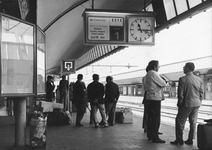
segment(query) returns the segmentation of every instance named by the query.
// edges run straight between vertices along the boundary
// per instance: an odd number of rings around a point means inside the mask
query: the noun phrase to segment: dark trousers
[[[155,140],[159,139],[158,132],[160,125],[161,109],[161,101],[152,100],[148,100],[146,101],[147,105],[148,116],[147,131],[147,138],[154,140]]]
[[[76,121],[76,125],[82,124],[81,123],[81,121],[83,118],[85,111],[86,107],[85,109],[85,104],[79,103],[75,103],[75,105],[77,109]]]
[[[147,108],[148,110],[147,105],[148,104],[144,103],[144,108],[143,119],[143,123],[142,127],[146,130],[147,130],[148,122],[148,113]]]

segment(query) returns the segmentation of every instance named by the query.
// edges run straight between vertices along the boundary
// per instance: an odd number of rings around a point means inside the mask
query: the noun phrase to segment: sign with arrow
[[[61,66],[61,75],[69,74],[74,73],[75,73],[76,69],[75,71],[75,60],[71,59],[62,59]]]

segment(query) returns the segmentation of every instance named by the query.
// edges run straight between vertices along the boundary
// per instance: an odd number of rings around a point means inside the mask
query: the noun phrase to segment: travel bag
[[[212,150],[212,124],[206,123],[208,124],[198,124],[197,129],[197,147],[201,150]]]
[[[128,108],[120,107],[122,108],[118,107],[116,108],[116,112],[115,121],[118,123],[133,123],[133,114],[131,109],[129,108]]]

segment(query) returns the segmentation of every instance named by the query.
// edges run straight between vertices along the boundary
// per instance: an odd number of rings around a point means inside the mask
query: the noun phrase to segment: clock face
[[[154,16],[148,15],[144,16],[134,15],[130,15],[132,16],[128,16],[128,43],[134,45],[153,45],[155,44],[155,40],[154,27],[155,27]]]
[[[145,19],[140,18],[136,19],[132,20],[132,21],[129,26],[129,33],[130,35],[134,40],[142,42],[146,40],[152,36],[151,24]]]

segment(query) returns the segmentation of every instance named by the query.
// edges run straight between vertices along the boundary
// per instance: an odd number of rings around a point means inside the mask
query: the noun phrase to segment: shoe
[[[104,124],[104,122],[102,121],[98,124],[101,126],[105,125]]]
[[[105,128],[110,127],[107,125],[109,124],[107,124],[101,125]]]
[[[109,124],[109,126],[114,126],[114,124]]]
[[[182,140],[180,141],[176,140],[169,143],[175,145],[176,145],[180,144],[178,145],[183,145],[184,143],[184,141]]]
[[[189,145],[193,145],[193,141],[191,140],[187,140],[186,142],[185,140],[185,144]]]
[[[156,139],[151,141],[154,143],[165,143],[165,141],[160,139]]]
[[[95,124],[94,128],[98,128],[100,126],[96,125]]]
[[[81,127],[85,125],[82,124],[76,124],[76,127]]]
[[[158,132],[159,135],[162,135],[164,133]]]

